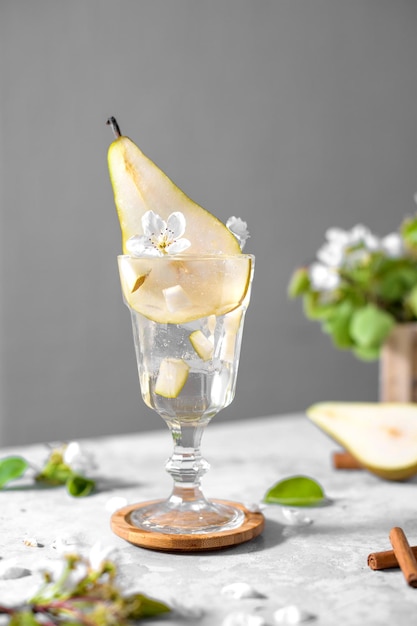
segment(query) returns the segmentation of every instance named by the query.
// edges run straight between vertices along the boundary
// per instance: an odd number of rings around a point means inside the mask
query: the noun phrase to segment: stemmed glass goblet
[[[120,255],[118,259],[124,301],[130,309],[141,391],[144,402],[164,419],[171,432],[173,440],[173,452],[165,466],[173,480],[173,490],[168,498],[139,505],[130,512],[130,524],[145,531],[178,535],[197,535],[222,532],[240,527],[244,520],[244,511],[232,504],[205,498],[201,488],[201,478],[210,467],[200,452],[201,439],[206,426],[219,411],[229,405],[234,398],[245,312],[249,302],[254,265],[253,255],[238,255],[135,257]]]

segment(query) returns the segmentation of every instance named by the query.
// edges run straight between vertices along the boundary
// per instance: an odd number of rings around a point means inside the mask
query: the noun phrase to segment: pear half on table
[[[385,479],[392,480],[405,480],[417,474],[417,404],[405,403],[340,403],[318,403],[307,409],[307,417],[328,435],[344,447],[365,468],[371,472]]]

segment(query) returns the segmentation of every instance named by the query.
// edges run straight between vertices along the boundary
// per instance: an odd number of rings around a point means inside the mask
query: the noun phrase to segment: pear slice
[[[210,338],[206,337],[201,330],[196,330],[190,334],[189,338],[192,345],[195,351],[198,355],[203,361],[207,361],[211,359],[213,355],[214,349],[213,336]]]
[[[155,386],[155,393],[166,398],[177,398],[181,392],[187,380],[189,371],[189,365],[184,360],[176,358],[171,358],[167,357],[161,361],[157,380]]]
[[[307,409],[307,417],[347,450],[358,460],[360,464],[371,472],[383,478],[390,480],[405,480],[417,474],[417,405],[404,403],[339,403],[321,403],[314,405]]]
[[[251,275],[253,270],[253,261],[249,255],[237,255],[231,256],[217,255],[208,262],[206,257],[198,258],[182,256],[148,258],[144,257],[138,258],[120,255],[118,259],[122,290],[126,302],[133,309],[148,318],[158,323],[183,324],[202,318],[224,315],[236,309],[245,302],[249,292]]]
[[[116,136],[108,151],[108,166],[122,234],[123,253],[126,253],[126,242],[131,236],[144,234],[141,221],[143,216],[148,210],[152,210],[166,220],[173,211],[181,211],[186,219],[186,228],[185,237],[191,242],[191,246],[181,254],[187,255],[218,254],[240,254],[241,250],[237,239],[221,221],[193,201],[169,179],[167,175],[155,164],[127,137],[122,135],[115,119],[111,117],[108,121]]]

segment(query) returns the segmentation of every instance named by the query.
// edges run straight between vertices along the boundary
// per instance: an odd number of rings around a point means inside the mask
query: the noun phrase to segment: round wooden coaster
[[[264,528],[265,522],[264,516],[259,512],[250,512],[240,503],[218,500],[214,501],[233,506],[244,512],[245,518],[241,526],[234,529],[214,533],[194,534],[169,534],[144,530],[132,524],[130,520],[131,512],[140,508],[148,506],[151,502],[129,505],[113,513],[111,519],[111,528],[115,534],[133,544],[141,547],[160,551],[175,552],[194,552],[216,550],[246,542],[260,535]]]

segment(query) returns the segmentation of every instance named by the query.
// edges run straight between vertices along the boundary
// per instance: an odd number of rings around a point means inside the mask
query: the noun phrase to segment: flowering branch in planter
[[[318,250],[315,261],[295,270],[289,282],[288,293],[291,298],[302,297],[306,318],[320,322],[324,332],[330,335],[335,346],[340,349],[351,350],[359,359],[371,361],[378,358],[382,346],[395,325],[417,321],[417,216],[403,220],[399,230],[380,239],[364,226],[358,225],[348,231],[333,227],[326,232],[326,243]]]

